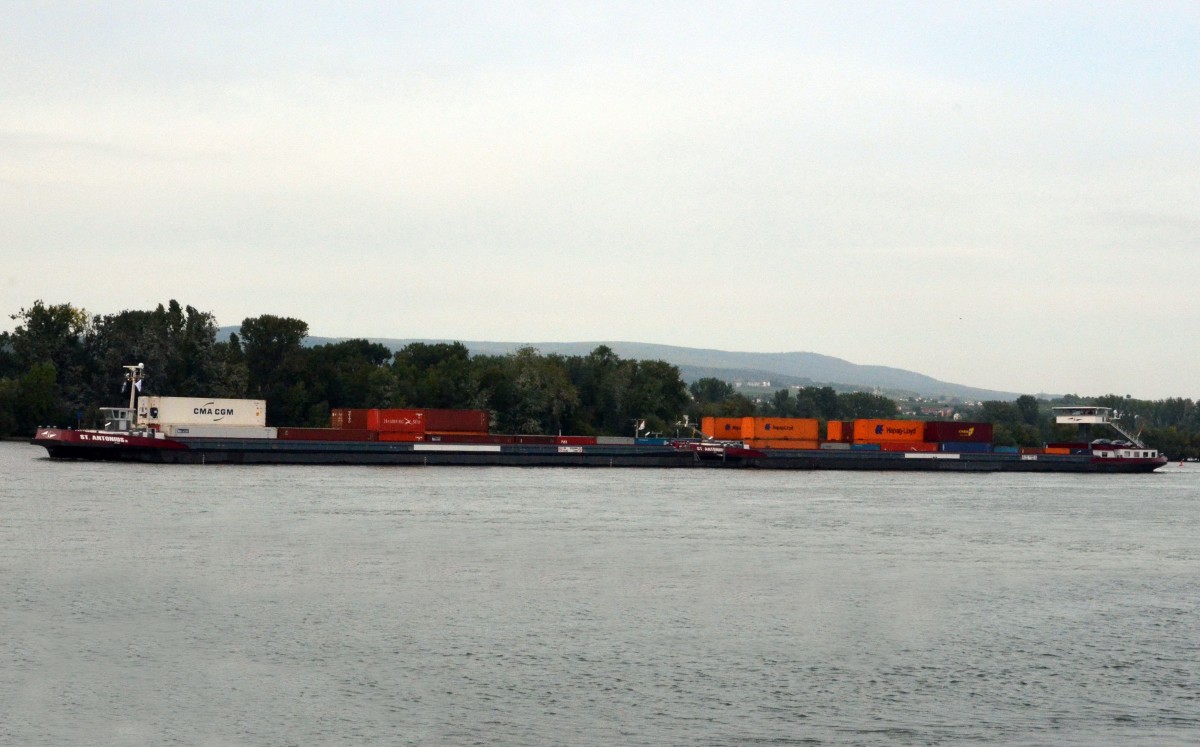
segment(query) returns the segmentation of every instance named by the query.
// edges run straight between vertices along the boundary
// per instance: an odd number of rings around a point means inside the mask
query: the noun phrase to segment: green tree
[[[695,401],[703,405],[722,402],[733,396],[736,390],[730,383],[715,377],[706,377],[697,380],[690,385],[689,390]]]
[[[239,342],[248,376],[248,391],[250,396],[267,400],[268,423],[286,425],[306,422],[310,405],[304,380],[306,362],[302,343],[308,334],[308,325],[301,320],[271,315],[263,315],[258,317],[245,319],[241,325]],[[295,389],[298,383],[302,389]]]

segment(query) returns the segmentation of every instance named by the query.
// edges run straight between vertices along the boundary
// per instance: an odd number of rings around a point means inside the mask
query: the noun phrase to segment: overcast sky
[[[761,352],[808,351],[918,371],[953,383],[1022,392],[1200,397],[1200,4],[1193,2],[866,3],[744,2],[438,2],[3,3],[0,7],[0,330],[37,298],[106,314],[176,300],[214,313],[222,326],[267,313],[304,319],[314,335],[521,341],[623,340]]]

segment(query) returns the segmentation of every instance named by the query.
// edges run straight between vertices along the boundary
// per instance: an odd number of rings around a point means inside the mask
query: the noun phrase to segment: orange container
[[[409,409],[372,409],[367,412],[367,425],[368,429],[382,432],[423,433],[425,429],[424,411]]]
[[[736,440],[743,438],[743,421],[754,419],[750,418],[706,417],[702,419],[701,431],[710,438]]]
[[[832,420],[827,422],[826,429],[826,440],[829,441],[839,442],[843,440],[843,422]]]
[[[1062,447],[1046,447],[1043,453],[1048,454],[1056,454],[1063,455],[1071,453],[1071,449]]]
[[[794,439],[753,439],[745,441],[750,448],[761,449],[788,449],[792,450],[801,449],[820,449],[820,442],[816,440]]]
[[[816,419],[759,417],[757,418],[744,418],[742,428],[742,438],[751,439],[786,440],[807,440],[814,441],[819,438],[819,423]]]
[[[937,443],[906,441],[889,441],[879,443],[880,451],[901,452],[937,452],[939,447]]]
[[[912,420],[896,420],[860,419],[854,421],[853,432],[853,442],[858,443],[880,443],[894,441],[919,442],[924,440],[925,421]]]

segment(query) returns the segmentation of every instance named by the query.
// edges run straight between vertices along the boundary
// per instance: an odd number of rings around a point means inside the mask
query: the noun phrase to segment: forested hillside
[[[581,355],[545,354],[529,346],[506,354],[473,354],[461,343],[410,342],[397,350],[363,338],[305,346],[309,326],[300,319],[266,315],[244,319],[237,331],[219,342],[214,315],[171,301],[154,309],[92,315],[70,304],[47,305],[39,301],[13,315],[17,328],[0,335],[0,436],[31,436],[37,425],[96,426],[98,407],[128,401],[122,390],[124,364],[145,363],[144,394],[266,399],[270,425],[328,426],[331,407],[412,407],[489,409],[494,432],[631,435],[639,425],[647,432],[687,435],[704,415],[770,415],[835,419],[894,417],[899,409],[892,399],[865,392],[838,392],[828,386],[781,389],[769,398],[754,400],[737,393],[729,383],[711,376],[686,385],[677,366],[660,360],[625,359],[603,344]],[[1177,459],[1200,453],[1200,411],[1191,399],[1143,401],[1113,396],[1086,398],[1071,395],[1062,404],[1092,403],[1120,410],[1127,426],[1142,432],[1146,441]],[[1052,403],[1025,395],[1015,402],[991,401],[961,415],[996,423],[997,443],[1037,444],[1058,437],[1048,414]]]

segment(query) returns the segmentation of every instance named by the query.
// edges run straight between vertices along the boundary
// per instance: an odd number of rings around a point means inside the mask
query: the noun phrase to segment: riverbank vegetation
[[[228,340],[217,340],[218,326],[213,314],[171,301],[154,309],[92,315],[69,304],[48,305],[39,301],[13,315],[17,328],[0,334],[0,436],[28,436],[39,425],[96,426],[99,407],[128,402],[122,391],[125,364],[145,363],[144,395],[267,399],[269,424],[327,426],[331,407],[390,407],[467,408],[490,409],[494,432],[632,436],[635,432],[688,436],[703,415],[809,417],[822,419],[897,418],[897,403],[884,395],[814,386],[779,390],[770,398],[751,400],[720,379],[705,378],[686,385],[677,366],[662,361],[622,359],[605,345],[577,356],[547,355],[528,347],[507,355],[472,355],[462,343],[411,343],[396,351],[360,338],[315,346],[305,345],[309,327],[303,320],[269,315],[247,318]],[[1058,439],[1049,410],[1052,404],[1097,404],[1118,409],[1149,443],[1176,458],[1200,455],[1200,412],[1192,400],[1174,399],[1152,402],[1112,396],[1092,398],[1070,397],[1053,403],[1026,396],[1014,402],[987,402],[958,412],[961,417],[996,423],[997,444],[1032,445]]]

